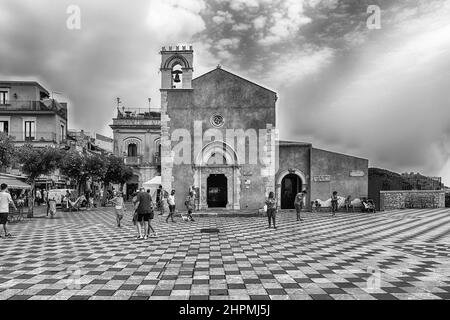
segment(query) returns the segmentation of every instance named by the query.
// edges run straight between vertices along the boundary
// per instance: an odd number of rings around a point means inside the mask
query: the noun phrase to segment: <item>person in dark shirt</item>
[[[137,226],[139,235],[137,239],[148,239],[148,230],[149,232],[148,224],[150,219],[152,208],[152,199],[150,194],[146,192],[142,189],[138,194],[136,200],[135,207],[137,211]]]

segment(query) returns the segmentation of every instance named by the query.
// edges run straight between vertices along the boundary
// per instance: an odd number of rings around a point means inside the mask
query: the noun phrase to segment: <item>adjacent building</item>
[[[127,197],[134,193],[139,187],[156,176],[160,175],[161,164],[160,157],[161,148],[160,144],[161,138],[161,114],[159,109],[143,108],[131,108],[119,107],[117,110],[117,116],[113,120],[111,127],[113,131],[113,151],[115,155],[123,158],[125,164],[131,167],[134,174],[132,179],[126,183],[125,189]]]
[[[0,131],[5,133],[14,138],[15,143],[18,145],[29,143],[36,147],[51,146],[56,147],[66,142],[67,122],[67,105],[50,98],[50,92],[36,82],[30,81],[0,81]]]

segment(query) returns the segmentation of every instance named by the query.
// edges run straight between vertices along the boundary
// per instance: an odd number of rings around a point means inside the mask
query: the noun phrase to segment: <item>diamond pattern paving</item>
[[[112,209],[104,208],[93,211],[76,213],[59,213],[56,219],[41,218],[10,225],[14,237],[0,240],[0,299],[75,299],[127,299],[212,300],[235,299],[254,300],[273,299],[450,299],[450,209],[406,210],[374,214],[340,213],[334,219],[325,213],[308,213],[304,222],[295,222],[295,212],[281,212],[278,217],[278,230],[266,229],[266,219],[261,217],[197,217],[195,222],[166,223],[162,217],[156,216],[153,225],[159,237],[146,240],[136,240],[129,209],[124,219],[124,228],[118,229],[115,225],[115,217]],[[201,233],[204,228],[218,228],[220,233]]]

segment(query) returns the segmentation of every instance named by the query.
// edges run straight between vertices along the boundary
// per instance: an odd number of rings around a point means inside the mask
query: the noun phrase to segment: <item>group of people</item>
[[[150,237],[156,237],[157,235],[151,223],[154,218],[155,211],[159,211],[160,216],[164,215],[166,211],[166,206],[168,209],[168,214],[166,218],[166,224],[171,220],[171,222],[175,222],[174,217],[176,207],[175,200],[175,190],[173,190],[169,193],[159,186],[156,196],[156,206],[153,202],[153,200],[149,190],[142,188],[137,193],[133,195],[133,205],[134,211],[133,218],[133,222],[136,226],[138,235],[137,234],[137,239],[147,239]],[[122,220],[126,211],[125,203],[122,192],[118,192],[114,191],[113,196],[108,202],[112,203],[115,207],[116,219],[117,225],[120,229]],[[189,194],[186,198],[185,203],[187,214],[182,216],[183,220],[188,221],[194,221],[192,214],[195,208],[195,190],[189,190]]]

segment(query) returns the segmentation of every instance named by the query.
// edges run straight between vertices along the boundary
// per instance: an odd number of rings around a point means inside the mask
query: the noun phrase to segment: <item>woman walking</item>
[[[56,214],[56,201],[55,196],[54,196],[47,200],[50,215],[52,219],[53,219]]]
[[[166,219],[166,223],[168,223],[169,218],[171,218],[171,221],[174,222],[173,216],[175,212],[175,190],[172,190],[170,195],[168,196],[169,214]]]
[[[124,205],[124,201],[123,196],[121,192],[117,192],[119,193],[110,201],[115,205],[115,209],[116,217],[117,227],[121,228],[121,220],[123,219],[124,213],[124,212],[126,209]]]
[[[274,192],[270,192],[269,195],[269,196],[265,203],[267,207],[267,214],[269,226],[268,225],[269,230],[271,227],[272,221],[273,223],[274,229],[277,229],[276,224],[276,215],[277,205],[276,200],[274,194]]]
[[[331,200],[331,204],[332,216],[334,217],[336,214],[337,209],[338,211],[338,200],[337,191],[334,191],[332,194]]]

